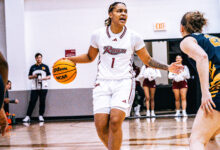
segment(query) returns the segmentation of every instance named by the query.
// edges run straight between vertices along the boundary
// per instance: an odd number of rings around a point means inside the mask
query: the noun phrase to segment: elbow
[[[87,53],[88,61],[89,63],[94,61],[94,59],[88,54]]]
[[[205,52],[204,54],[202,54],[198,57],[197,62],[199,62],[199,63],[204,61],[208,61],[208,56]]]

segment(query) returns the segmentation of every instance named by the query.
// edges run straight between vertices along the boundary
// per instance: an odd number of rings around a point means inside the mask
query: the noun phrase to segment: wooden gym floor
[[[105,148],[97,136],[95,128],[93,121],[68,121],[64,122],[52,122],[42,123],[22,124],[14,126],[10,132],[4,137],[0,137],[0,150],[105,150]],[[194,117],[188,118],[154,118],[128,119],[124,121],[123,128],[124,133],[122,150],[147,150],[145,149],[154,150],[188,150],[190,133]],[[220,141],[220,135],[217,138],[218,144]]]

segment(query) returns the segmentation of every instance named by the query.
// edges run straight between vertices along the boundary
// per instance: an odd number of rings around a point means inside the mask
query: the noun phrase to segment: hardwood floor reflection
[[[10,132],[4,137],[0,137],[0,150],[67,150],[105,150],[105,148],[98,138],[94,125],[93,121],[84,121],[82,122],[77,121],[73,122],[67,122],[41,123],[42,124],[35,123],[30,125],[28,124],[14,126]],[[195,118],[159,118],[157,119],[144,118],[138,119],[126,120],[123,125],[123,131],[124,133],[122,150],[143,150],[147,149],[154,150],[188,150],[189,138],[193,120]],[[217,142],[220,142],[220,136],[217,137]]]

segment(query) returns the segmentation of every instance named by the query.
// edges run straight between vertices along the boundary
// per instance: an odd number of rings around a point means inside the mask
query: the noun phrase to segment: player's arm
[[[70,57],[66,59],[68,59],[75,63],[89,63],[93,61],[94,61],[98,54],[98,49],[91,46],[90,46],[87,54],[83,54],[75,57]]]
[[[141,59],[144,64],[153,68],[155,68],[163,70],[167,70],[171,72],[178,73],[179,73],[180,69],[182,69],[182,67],[176,65],[176,63],[172,63],[171,65],[167,65],[157,61],[152,58],[149,54],[146,48],[144,46],[143,48],[137,51],[136,52],[136,53],[140,59]]]
[[[209,66],[208,57],[204,50],[199,46],[196,40],[192,37],[186,37],[180,44],[181,50],[196,61],[196,65],[199,76],[201,86],[202,96],[202,101],[201,108],[205,110],[207,112],[212,112],[213,108],[212,109],[211,103],[215,108],[215,105],[212,100],[211,95],[209,91]]]

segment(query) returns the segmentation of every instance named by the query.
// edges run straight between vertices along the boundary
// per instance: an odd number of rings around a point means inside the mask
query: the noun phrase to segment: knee
[[[121,127],[122,122],[119,117],[111,117],[110,120],[110,128],[113,133],[118,131]]]
[[[149,102],[150,101],[150,97],[146,97],[146,102]]]

